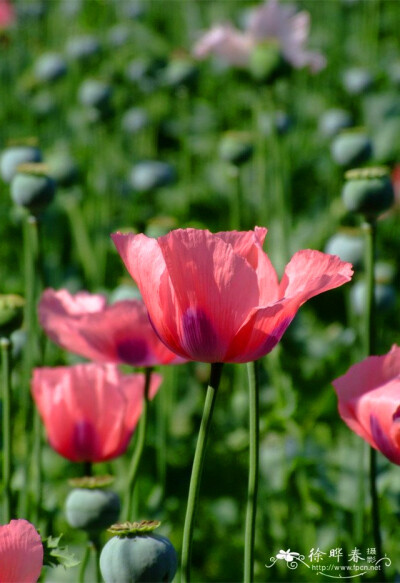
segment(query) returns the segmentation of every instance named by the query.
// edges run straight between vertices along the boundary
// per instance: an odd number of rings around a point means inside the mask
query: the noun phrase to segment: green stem
[[[91,540],[93,550],[95,569],[95,582],[97,583],[101,583],[102,579],[100,569],[100,562],[99,564],[101,545],[100,538],[100,534],[96,536],[92,537],[92,542]]]
[[[181,583],[190,583],[191,554],[195,515],[198,503],[201,478],[204,463],[206,447],[218,388],[222,370],[222,363],[212,363],[211,368],[210,381],[207,390],[206,398],[194,457],[190,482],[184,527],[182,548]]]
[[[229,174],[233,187],[233,191],[231,196],[230,213],[230,230],[240,230],[242,226],[242,218],[244,207],[243,209],[242,191],[240,181],[240,169],[238,165],[231,164],[228,169]]]
[[[374,295],[375,287],[374,274],[375,252],[376,230],[376,222],[372,218],[363,225],[366,239],[365,254],[366,286],[365,328],[364,332],[365,350],[367,356],[375,354],[375,339],[376,335],[375,324],[375,300]],[[382,545],[380,525],[380,520],[379,503],[376,482],[377,467],[376,454],[376,450],[370,447],[370,491],[372,510],[372,524],[374,541],[378,556],[382,556]]]
[[[90,557],[91,546],[89,542],[90,541],[88,541],[85,548],[85,552],[82,561],[80,565],[79,576],[79,583],[85,583],[85,574],[86,570]]]
[[[11,490],[10,486],[11,470],[11,391],[10,372],[11,368],[10,363],[10,341],[3,337],[0,341],[1,351],[2,375],[2,412],[3,428],[2,432],[3,442],[3,513],[2,519],[4,523],[8,523],[11,518]]]
[[[254,550],[256,521],[259,467],[259,395],[258,366],[257,361],[247,363],[249,387],[249,469],[246,520],[245,533],[244,574],[244,583],[253,582],[254,560]]]
[[[131,520],[132,504],[132,496],[137,478],[138,474],[138,471],[144,448],[148,418],[148,413],[149,393],[152,371],[152,367],[147,367],[145,373],[145,382],[143,406],[137,434],[137,438],[129,470],[125,494],[123,515],[126,520]]]
[[[24,250],[25,307],[24,312],[24,325],[27,335],[27,344],[24,352],[23,381],[24,392],[22,396],[21,411],[25,437],[25,457],[22,466],[22,480],[25,485],[29,484],[29,470],[31,458],[32,424],[31,420],[32,402],[30,394],[30,379],[33,367],[37,358],[37,335],[36,302],[38,285],[36,276],[37,272],[39,240],[37,229],[37,221],[35,217],[28,215],[24,224],[23,234]],[[30,489],[26,486],[21,491],[19,513],[29,519],[28,496]]]
[[[34,476],[33,477],[33,483],[35,506],[32,513],[32,521],[36,524],[38,524],[40,511],[42,500],[42,481],[43,477],[42,472],[42,426],[40,416],[38,411],[35,407],[33,422],[33,443],[32,456]]]

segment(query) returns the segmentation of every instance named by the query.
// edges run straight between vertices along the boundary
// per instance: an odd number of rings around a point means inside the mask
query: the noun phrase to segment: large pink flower
[[[295,8],[290,5],[281,5],[278,0],[269,0],[260,6],[251,13],[247,26],[244,32],[239,31],[229,24],[220,24],[213,27],[201,37],[194,47],[194,55],[201,59],[213,54],[219,56],[230,64],[238,66],[246,66],[249,62],[251,54],[257,44],[270,41],[278,42],[283,56],[293,67],[298,68],[309,66],[312,72],[317,72],[325,67],[326,62],[325,57],[318,53],[309,51],[305,47],[309,35],[310,23],[310,17],[308,12],[295,13]]]
[[[43,564],[43,547],[40,536],[35,528],[31,523],[24,519],[13,520],[8,524],[0,526],[0,583],[35,583],[39,578]]]
[[[63,348],[97,362],[123,363],[135,366],[152,366],[182,361],[157,338],[149,321],[146,308],[141,300],[123,300],[107,306],[105,296],[83,292],[72,295],[65,289],[58,291],[47,289],[42,295],[39,305],[39,321],[49,337]]]
[[[51,447],[64,457],[75,462],[87,461],[94,462],[104,461],[121,455],[125,450],[142,412],[144,394],[145,376],[141,374],[123,375],[114,364],[96,364],[90,363],[77,365],[70,367],[38,368],[34,370],[32,385],[32,394],[46,429],[48,439]],[[161,384],[161,376],[153,373],[149,393],[150,399],[154,396]]]
[[[391,461],[400,465],[400,347],[394,345],[388,354],[381,356],[372,356],[352,366],[345,375],[341,376],[332,383],[338,395],[339,413],[347,425],[356,433],[367,441],[371,446],[380,451]]]
[[[257,227],[252,232],[225,232],[213,234],[206,230],[179,229],[155,240],[142,235],[113,233],[112,238],[129,272],[139,286],[153,325],[159,336],[171,350],[185,358],[207,362],[248,362],[259,358],[270,352],[280,339],[301,305],[313,296],[343,284],[351,279],[352,271],[350,264],[341,261],[338,257],[311,250],[300,251],[293,256],[280,283],[271,262],[262,248],[267,229]]]

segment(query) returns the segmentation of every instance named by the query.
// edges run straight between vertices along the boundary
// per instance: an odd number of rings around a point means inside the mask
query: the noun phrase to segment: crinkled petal
[[[36,583],[40,575],[43,564],[43,547],[40,536],[34,526],[25,519],[12,520],[9,524],[0,526],[0,583]]]
[[[303,250],[296,253],[292,258],[286,267],[280,286],[280,297],[291,298],[289,297],[297,298],[298,303],[298,307],[314,296],[342,285],[351,279],[353,272],[351,264],[346,262],[341,261],[339,257],[312,250]]]

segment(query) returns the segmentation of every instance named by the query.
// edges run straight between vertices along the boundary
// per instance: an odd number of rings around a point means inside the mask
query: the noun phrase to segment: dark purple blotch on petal
[[[117,354],[120,359],[124,362],[131,365],[135,366],[139,366],[144,363],[147,357],[149,352],[147,342],[142,339],[126,338],[126,339],[118,341],[117,348]]]
[[[182,344],[186,352],[195,360],[207,362],[218,362],[221,358],[220,349],[217,335],[210,320],[203,310],[190,308],[184,314],[182,320],[182,329],[183,333]]]
[[[97,434],[93,424],[85,419],[75,424],[73,438],[72,436],[73,444],[73,451],[79,456],[82,461],[93,461],[96,455],[97,447]]]
[[[374,415],[370,414],[370,425],[372,437],[378,448],[389,460],[395,463],[398,463],[398,453],[392,443],[390,437],[385,434],[380,425],[378,418]]]

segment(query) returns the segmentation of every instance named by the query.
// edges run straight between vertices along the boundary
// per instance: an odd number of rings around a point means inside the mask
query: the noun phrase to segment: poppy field
[[[0,583],[127,583],[132,582],[253,583],[318,582],[327,578],[387,582],[400,580],[400,326],[398,289],[400,278],[400,4],[395,0],[228,0],[0,0],[0,465]]]

